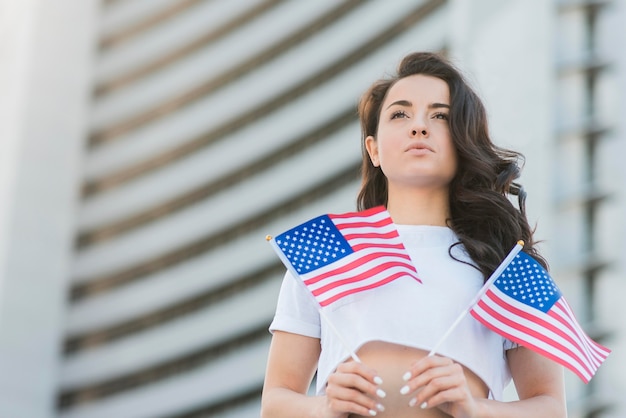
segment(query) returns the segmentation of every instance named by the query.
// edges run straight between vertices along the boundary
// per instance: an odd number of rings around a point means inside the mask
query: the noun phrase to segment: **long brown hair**
[[[362,185],[357,200],[359,211],[387,203],[388,196],[387,181],[380,167],[375,167],[371,162],[365,146],[365,138],[372,136],[376,139],[382,105],[391,86],[400,79],[411,75],[422,74],[439,78],[448,84],[450,96],[449,127],[458,158],[457,172],[449,187],[450,217],[447,221],[448,225],[457,235],[471,258],[486,278],[493,272],[518,240],[522,239],[525,243],[524,250],[547,268],[547,263],[536,250],[532,230],[529,226],[525,211],[525,192],[521,186],[513,181],[520,176],[520,167],[523,157],[520,153],[499,147],[492,143],[489,135],[486,111],[480,99],[468,84],[461,73],[448,61],[436,53],[420,52],[408,55],[399,64],[396,76],[379,80],[372,85],[361,98],[358,109],[361,122],[362,138]],[[519,208],[515,208],[508,197],[517,194]]]

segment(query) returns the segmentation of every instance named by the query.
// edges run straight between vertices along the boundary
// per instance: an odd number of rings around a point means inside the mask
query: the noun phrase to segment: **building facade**
[[[319,214],[353,210],[359,185],[360,135],[355,107],[361,93],[375,80],[391,72],[404,54],[418,50],[442,51],[458,64],[485,102],[495,143],[521,151],[527,158],[521,181],[528,193],[528,213],[554,277],[590,336],[615,350],[588,386],[566,371],[569,417],[626,417],[626,373],[624,307],[621,297],[626,289],[626,185],[626,169],[620,158],[626,154],[626,54],[621,44],[626,34],[626,3],[620,0],[236,0],[1,0],[0,5],[0,223],[0,415],[15,418],[172,418],[257,417],[270,337],[268,331],[284,269],[264,238]]]

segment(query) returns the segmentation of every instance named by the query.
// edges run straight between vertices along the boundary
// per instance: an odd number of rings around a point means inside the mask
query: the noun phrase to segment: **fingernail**
[[[410,408],[415,406],[417,402],[417,398],[412,398],[409,403]]]
[[[375,376],[373,380],[374,380],[374,381],[377,385],[381,385],[383,382],[382,378],[378,377],[380,376]]]
[[[402,377],[402,378],[404,381],[408,381],[411,377],[412,375],[410,374],[412,373],[407,371]]]
[[[426,409],[427,407],[427,402],[423,402],[420,406],[421,409]]]
[[[374,410],[369,410],[370,417],[371,416],[376,416],[377,414],[378,413]]]
[[[385,390],[384,392],[381,388],[377,389],[376,394],[381,398],[385,398],[386,396]]]
[[[400,393],[403,395],[407,394],[408,392],[409,394],[410,389],[408,385],[403,386],[400,390]]]
[[[383,405],[379,403],[379,404],[376,405],[377,409],[381,412],[384,412],[385,409]]]

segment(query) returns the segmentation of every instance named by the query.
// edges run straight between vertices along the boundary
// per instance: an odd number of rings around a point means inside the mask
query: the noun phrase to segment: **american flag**
[[[322,307],[326,306],[348,295],[378,287],[402,277],[408,277],[421,283],[416,271],[389,214],[384,207],[380,206],[363,211],[340,214],[328,214],[316,217],[275,237],[275,248],[286,266],[300,278]]]
[[[476,304],[470,308],[470,313],[484,325],[503,336],[551,359],[570,369],[587,384],[609,354],[610,350],[590,339],[582,329],[575,318],[573,312],[556,285],[544,268],[534,259],[521,251],[486,291]]]

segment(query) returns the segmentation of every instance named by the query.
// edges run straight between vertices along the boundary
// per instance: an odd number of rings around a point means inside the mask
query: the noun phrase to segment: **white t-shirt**
[[[325,313],[354,352],[369,341],[384,341],[426,350],[433,348],[483,285],[483,275],[476,269],[449,256],[449,247],[459,240],[451,229],[444,227],[413,225],[395,225],[423,283],[408,277],[399,279],[380,287],[351,295],[323,308]],[[275,316],[269,331],[279,330],[320,339],[322,349],[318,363],[317,380],[317,394],[323,394],[329,376],[341,362],[349,357],[349,353],[324,321],[320,317],[317,304],[311,294],[287,272],[281,287]],[[501,400],[503,390],[512,378],[506,360],[505,351],[513,346],[511,342],[489,330],[468,314],[437,350],[437,354],[449,357],[470,369],[488,385],[493,399]],[[457,259],[472,262],[461,244],[453,248],[452,253]]]

